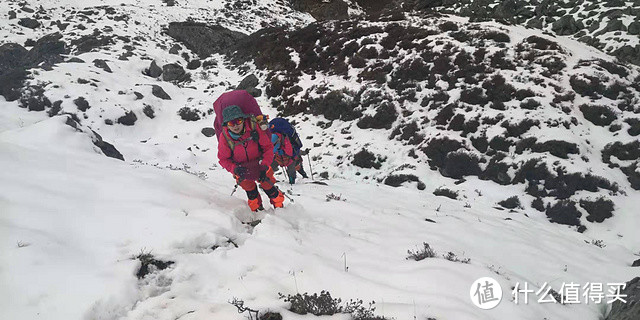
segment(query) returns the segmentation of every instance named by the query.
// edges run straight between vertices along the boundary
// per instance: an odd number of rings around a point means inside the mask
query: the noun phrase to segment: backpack
[[[213,104],[215,115],[214,126],[216,137],[223,132],[222,112],[227,106],[234,105],[239,106],[243,113],[250,115],[250,122],[251,134],[250,139],[258,142],[259,136],[256,127],[258,126],[270,136],[268,124],[268,116],[262,114],[260,107],[254,97],[249,94],[246,90],[237,90],[228,92],[222,94]],[[234,148],[239,143],[234,141],[227,135],[223,134],[231,150],[232,156]],[[258,144],[261,153],[263,152],[262,147]]]
[[[262,129],[267,132],[268,136],[270,136],[270,132],[268,130],[268,116],[263,115],[257,102],[254,97],[244,90],[236,90],[228,92],[222,94],[213,104],[215,114],[214,125],[215,133],[217,137],[222,131],[223,124],[222,121],[222,112],[225,107],[232,105],[236,105],[240,107],[243,112],[248,115],[252,115],[252,121],[255,119]]]
[[[300,138],[295,129],[289,122],[289,121],[283,118],[275,118],[269,122],[269,131],[282,134],[288,137],[292,145],[293,149],[293,155],[295,156],[299,154],[301,149],[303,145]]]

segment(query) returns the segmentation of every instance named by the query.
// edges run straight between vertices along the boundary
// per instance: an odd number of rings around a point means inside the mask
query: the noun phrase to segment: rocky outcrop
[[[7,43],[0,46],[0,95],[4,96],[7,101],[13,101],[20,98],[20,90],[28,74],[26,69],[38,66],[46,69],[55,64],[63,61],[62,54],[68,53],[65,42],[61,41],[62,35],[59,33],[53,33],[43,37],[36,42],[32,49],[28,51],[20,45],[15,43]]]
[[[233,31],[218,25],[207,25],[203,23],[189,22],[175,22],[169,24],[168,31],[169,36],[183,43],[188,48],[202,58],[207,57],[215,53],[224,53],[239,40],[247,36],[239,32]]]
[[[627,296],[623,298],[627,302],[616,301],[612,303],[612,308],[609,314],[606,318],[606,320],[633,320],[640,319],[640,277],[637,277],[626,283],[625,289],[621,290],[621,294]]]
[[[178,64],[174,63],[172,64],[167,64],[162,67],[162,77],[163,81],[179,81],[184,79],[186,75],[186,73],[183,67]]]
[[[318,1],[316,0],[292,0],[291,3],[293,9],[311,14],[316,20],[339,20],[348,18],[348,4],[341,0]]]
[[[556,34],[561,35],[571,35],[576,33],[583,29],[584,25],[580,22],[576,22],[573,16],[568,15],[563,17],[552,24],[552,29]]]

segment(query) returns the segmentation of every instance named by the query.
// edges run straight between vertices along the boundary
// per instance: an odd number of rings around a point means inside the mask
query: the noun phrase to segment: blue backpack
[[[273,118],[269,123],[269,128],[272,133],[279,133],[284,135],[288,137],[292,145],[293,149],[294,156],[298,155],[303,145],[295,129],[289,122],[289,121],[283,118]]]

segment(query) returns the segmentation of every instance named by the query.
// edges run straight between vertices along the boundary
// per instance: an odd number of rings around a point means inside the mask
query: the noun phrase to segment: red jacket
[[[270,166],[273,161],[274,156],[273,151],[273,145],[270,138],[265,131],[261,130],[257,124],[255,129],[258,133],[259,137],[259,141],[257,142],[251,139],[251,121],[245,121],[244,128],[244,134],[237,140],[233,140],[227,127],[223,127],[223,132],[219,135],[218,148],[218,156],[220,165],[228,171],[234,173],[235,168],[239,165],[244,165],[253,162],[259,162],[263,165]],[[232,152],[226,137],[230,137],[235,145],[233,152]],[[261,154],[259,146],[262,148]],[[243,144],[237,142],[243,141]]]
[[[287,136],[280,133],[276,133],[272,133],[272,142],[274,145],[274,155],[277,163],[281,166],[286,167],[290,165],[294,162],[293,157],[293,147],[290,140]],[[273,138],[274,134],[278,138],[276,139]]]
[[[278,133],[275,132],[271,134],[275,134],[277,136],[277,140],[274,144],[274,153],[280,153],[276,150],[282,150],[287,156],[292,157],[293,155],[293,147],[291,143],[289,138],[285,135]],[[273,138],[272,141],[273,143]]]

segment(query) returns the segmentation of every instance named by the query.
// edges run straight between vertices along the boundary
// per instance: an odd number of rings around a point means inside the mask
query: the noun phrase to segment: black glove
[[[268,167],[266,166],[261,166],[259,178],[260,183],[268,180],[267,175]]]
[[[236,166],[236,167],[234,170],[234,174],[241,179],[244,179],[246,174],[248,173],[248,169],[246,167],[240,166]]]

